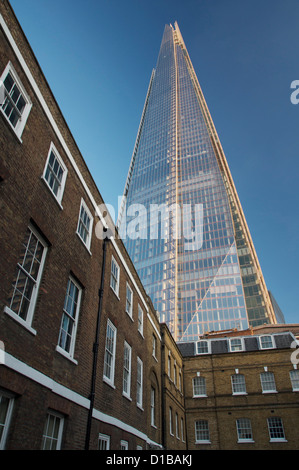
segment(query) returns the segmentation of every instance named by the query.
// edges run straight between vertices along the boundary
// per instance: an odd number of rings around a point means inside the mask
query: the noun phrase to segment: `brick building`
[[[115,237],[103,242],[105,221],[98,207],[103,203],[102,199],[8,1],[0,1],[0,75],[5,88],[1,105],[0,119],[1,183],[1,294],[0,337],[5,353],[0,370],[1,404],[5,418],[2,424],[1,446],[10,449],[37,449],[55,442],[63,449],[129,448],[161,446],[161,389],[160,332],[158,319],[122,243]],[[55,423],[55,433],[51,434],[51,425]],[[93,406],[92,418],[88,412]]]
[[[244,331],[222,332],[207,335],[195,343],[186,343],[179,346],[184,359],[185,401],[188,449],[247,450],[293,450],[299,448],[298,442],[299,434],[298,426],[299,420],[299,372],[296,358],[291,354],[296,352],[296,336],[298,332],[298,325],[279,325],[267,325]]]
[[[298,448],[298,385],[297,370],[290,360],[291,349],[298,326],[262,327],[253,331],[220,333],[202,338],[207,343],[176,344],[166,325],[161,324],[117,233],[111,235],[103,209],[103,201],[31,48],[7,0],[0,0],[0,207],[2,224],[0,254],[0,448],[11,449],[59,448],[64,449],[169,449],[173,450],[247,448]],[[276,390],[261,391],[261,374],[274,374]],[[265,383],[273,387],[273,376],[265,375]],[[228,348],[234,338],[240,340],[233,351]],[[277,436],[269,440],[267,424]],[[235,429],[240,433],[238,444]]]

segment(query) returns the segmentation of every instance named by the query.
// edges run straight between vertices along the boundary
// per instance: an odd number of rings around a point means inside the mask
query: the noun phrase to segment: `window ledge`
[[[113,288],[110,284],[110,287],[117,299],[120,300],[120,298],[118,294]]]
[[[246,443],[244,444],[249,443],[254,443],[256,442],[252,439],[238,439],[237,443]]]
[[[271,444],[272,443],[275,443],[284,442],[284,443],[288,442],[286,439],[282,438],[279,438],[275,439],[270,439]]]
[[[126,309],[125,312],[128,316],[132,322],[134,322],[133,315],[133,313],[129,313]]]
[[[77,365],[78,363],[79,362],[72,357],[72,356],[59,346],[57,344],[56,349],[56,351],[64,357],[73,363]]]
[[[41,180],[47,188],[49,192],[50,192],[56,203],[61,210],[63,210],[63,207],[61,203],[57,198],[49,186],[45,178],[44,179],[44,175],[42,175],[41,178]]]
[[[27,322],[20,317],[8,307],[6,305],[4,308],[4,312],[26,329],[32,334],[35,335],[37,334],[36,330],[31,327]]]
[[[77,230],[76,233],[76,234],[79,239],[89,254],[91,257],[92,255],[92,254],[89,248],[82,239]]]
[[[195,444],[211,444],[211,441],[209,440],[199,440],[195,441]]]
[[[115,386],[114,383],[111,382],[107,377],[103,376],[103,382],[104,382],[112,388],[115,389],[117,388]]]
[[[2,106],[0,107],[1,111],[2,116],[3,114],[4,120],[7,124],[13,133],[15,137],[16,137],[20,144],[23,144],[23,142],[21,138],[18,134],[16,130],[11,123],[7,117],[2,109]]]
[[[132,401],[132,399],[129,395],[124,392],[122,394],[123,397],[130,401]]]

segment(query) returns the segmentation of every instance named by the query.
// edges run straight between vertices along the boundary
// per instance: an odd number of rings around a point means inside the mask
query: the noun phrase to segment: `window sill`
[[[195,444],[211,444],[211,441],[209,440],[198,440],[200,441],[195,441]]]
[[[56,349],[56,351],[71,362],[75,364],[76,365],[78,364],[78,360],[77,362],[72,356],[59,346],[57,344]]]
[[[157,357],[153,354],[152,355],[153,359],[158,363],[158,361]]]
[[[256,442],[252,439],[240,439],[236,442],[242,444],[242,443],[246,444],[247,443],[254,443]]]
[[[119,301],[120,299],[120,298],[118,294],[113,288],[110,284],[110,287],[114,294],[117,298]]]
[[[41,176],[41,180],[43,183],[47,188],[50,193],[54,199],[56,203],[61,210],[63,210],[63,206],[62,206],[60,201],[57,198],[49,186],[43,175]]]
[[[103,376],[103,382],[104,382],[111,387],[111,388],[116,389],[116,388],[113,382],[110,381],[107,377]]]
[[[279,439],[270,439],[269,443],[270,442],[271,443],[285,443],[289,442],[287,440],[282,438],[277,438]]]
[[[134,314],[130,313],[126,310],[125,311],[126,313],[132,322],[134,322],[133,315]]]
[[[123,392],[122,395],[122,396],[128,400],[128,401],[132,401],[132,398],[130,396]]]
[[[35,335],[37,334],[36,330],[31,327],[32,326],[20,317],[8,307],[6,305],[4,308],[4,312],[17,322],[23,327],[28,330],[31,334]]]
[[[13,133],[21,145],[23,142],[21,138],[18,134],[13,126],[7,117],[2,109],[2,107],[0,107],[1,111],[5,121],[9,127],[9,128]]]
[[[78,232],[76,230],[76,234],[80,241],[83,245],[89,254],[91,257],[92,255],[92,254],[89,248],[82,239]]]

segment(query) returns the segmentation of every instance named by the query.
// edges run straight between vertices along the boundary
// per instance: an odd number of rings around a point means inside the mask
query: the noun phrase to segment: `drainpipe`
[[[101,278],[101,285],[99,291],[99,299],[97,321],[95,339],[93,346],[93,364],[91,381],[90,402],[90,406],[88,416],[86,433],[85,444],[85,450],[89,450],[90,436],[91,433],[92,415],[94,405],[95,393],[95,388],[96,376],[98,353],[100,328],[102,308],[102,303],[104,286],[105,270],[106,253],[107,243],[110,239],[110,235],[104,227],[104,231],[108,233],[107,234],[103,241],[103,256]]]

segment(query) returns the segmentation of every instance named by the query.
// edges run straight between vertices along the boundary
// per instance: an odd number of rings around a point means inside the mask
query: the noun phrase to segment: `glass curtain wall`
[[[139,275],[160,316],[160,322],[166,322],[176,341],[197,340],[204,332],[234,328],[241,329],[249,328],[247,306],[261,308],[251,312],[251,318],[264,323],[268,321],[267,309],[261,286],[257,284],[258,275],[250,277],[255,287],[250,291],[255,298],[249,306],[245,295],[242,276],[249,275],[240,261],[238,250],[247,247],[244,224],[239,223],[240,215],[232,186],[227,180],[231,177],[228,170],[224,169],[213,139],[214,129],[208,112],[200,98],[196,77],[177,25],[175,29],[166,24],[155,71],[152,77],[132,159],[124,195],[127,206],[122,206],[119,222],[120,234],[131,257]],[[252,259],[257,259],[248,246],[246,253]]]

